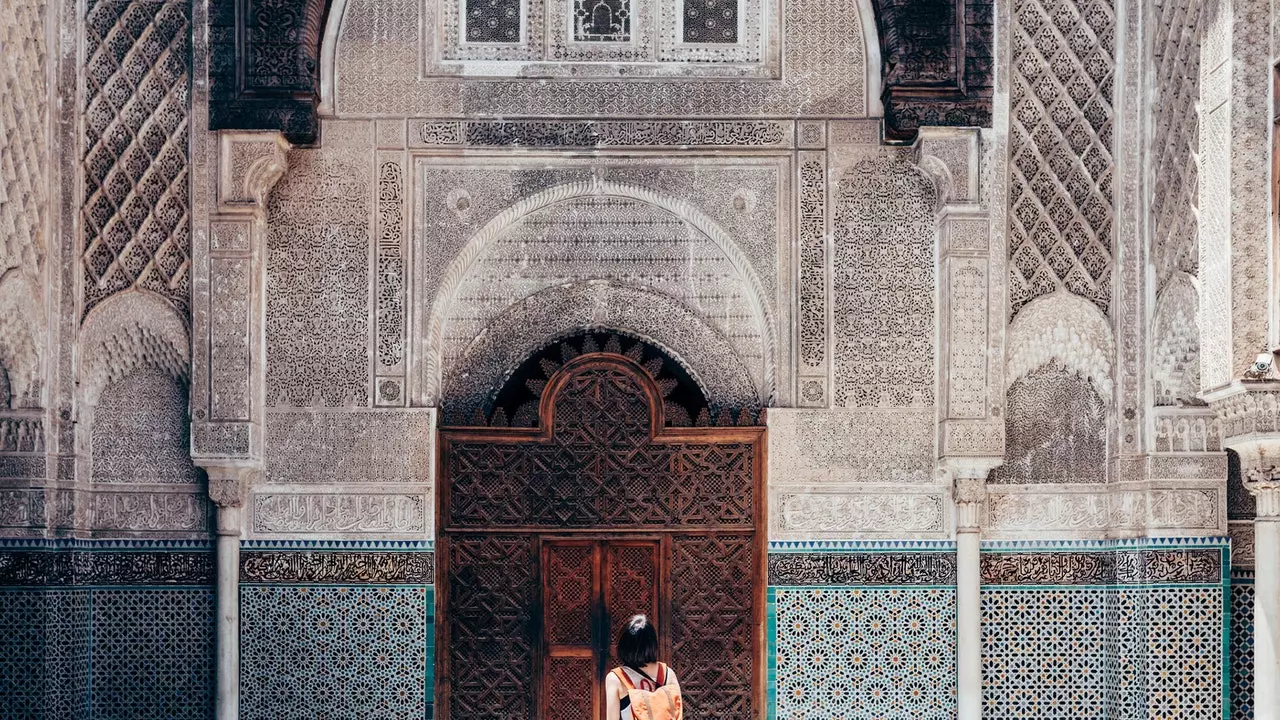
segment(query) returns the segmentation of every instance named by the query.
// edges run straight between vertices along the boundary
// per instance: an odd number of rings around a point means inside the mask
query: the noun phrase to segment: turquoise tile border
[[[241,540],[240,547],[244,550],[368,550],[414,552],[434,552],[434,541],[430,540],[413,541],[403,540]]]
[[[956,542],[945,540],[913,540],[893,541],[871,540],[814,540],[810,541],[770,541],[768,545],[769,554],[820,552],[898,552],[907,551],[930,552],[955,552]]]

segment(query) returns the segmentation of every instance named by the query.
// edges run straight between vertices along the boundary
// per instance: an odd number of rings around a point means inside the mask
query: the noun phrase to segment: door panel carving
[[[438,694],[442,718],[538,717],[544,720],[599,719],[603,706],[600,688],[621,624],[638,611],[654,617],[680,677],[693,718],[752,717],[762,708],[763,586],[762,427],[664,428],[662,393],[644,367],[619,354],[597,353],[573,358],[548,379],[540,399],[538,428],[446,428],[441,430],[440,525],[439,641]]]

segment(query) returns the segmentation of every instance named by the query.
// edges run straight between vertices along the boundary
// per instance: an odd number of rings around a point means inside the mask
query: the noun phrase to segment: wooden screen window
[[[613,647],[624,623],[635,614],[643,613],[663,628],[666,613],[662,611],[665,585],[662,581],[661,542],[657,539],[626,539],[618,540],[558,539],[542,541],[543,587],[543,666],[542,689],[546,720],[595,720],[602,716],[605,700],[601,692],[603,675],[618,663]]]

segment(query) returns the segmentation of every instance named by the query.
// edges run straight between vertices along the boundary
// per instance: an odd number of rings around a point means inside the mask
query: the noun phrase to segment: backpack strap
[[[634,683],[632,682],[630,678],[622,667],[618,667],[613,670],[613,672],[620,680],[623,684],[624,688],[629,691],[635,689]]]
[[[667,683],[667,666],[663,663],[659,663],[658,672],[657,670],[655,681],[657,687],[664,687]]]

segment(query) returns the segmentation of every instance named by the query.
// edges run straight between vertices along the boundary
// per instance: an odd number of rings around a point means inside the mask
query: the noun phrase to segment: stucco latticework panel
[[[155,367],[144,367],[105,387],[94,412],[92,434],[92,478],[95,483],[194,483],[199,480],[189,452],[189,424],[186,416],[187,390],[185,385]]]
[[[1197,398],[1200,388],[1200,338],[1197,320],[1199,301],[1197,290],[1192,279],[1184,273],[1178,272],[1171,276],[1156,301],[1151,334],[1153,345],[1150,360],[1154,394],[1154,404],[1158,406],[1195,405],[1204,404]]]
[[[47,105],[45,81],[48,52],[45,43],[45,3],[25,0],[3,0],[0,4],[0,47],[4,48],[0,62],[0,190],[0,276],[13,267],[22,267],[34,271],[43,253],[45,208],[48,195],[47,139],[46,134]]]
[[[1010,303],[1013,314],[1037,297],[1065,289],[1090,300],[1105,312],[1112,300],[1113,231],[1112,182],[1112,139],[1115,15],[1111,0],[1017,0],[1013,7],[1012,30],[1009,209]]]
[[[1232,377],[1231,354],[1230,277],[1231,235],[1230,194],[1231,169],[1228,155],[1231,141],[1230,77],[1231,13],[1225,3],[1217,2],[1207,6],[1204,13],[1204,31],[1200,65],[1199,190],[1199,259],[1200,297],[1201,387],[1207,389],[1228,382]]]
[[[935,348],[934,341],[936,265],[935,216],[936,189],[922,171],[896,157],[873,157],[862,160],[842,175],[834,192],[832,279],[834,352],[833,393],[835,407],[931,407],[934,403]]]
[[[190,41],[189,4],[183,0],[97,0],[88,4],[85,21],[83,176],[84,180],[84,308],[86,312],[114,293],[130,288],[148,289],[170,301],[184,318],[190,313],[190,242],[188,160],[188,119],[190,100]]]
[[[1161,0],[1152,6],[1154,102],[1152,107],[1153,125],[1151,140],[1151,176],[1153,181],[1150,200],[1152,260],[1156,268],[1157,289],[1163,289],[1177,271],[1196,276],[1199,264],[1197,216],[1199,131],[1196,105],[1199,101],[1201,17],[1205,3],[1198,0]]]
[[[439,53],[434,32],[421,33],[420,27],[436,27],[435,13],[423,11],[423,4],[406,0],[348,0],[339,32],[333,71],[334,105],[339,114],[373,114],[433,116],[479,115],[532,116],[598,115],[654,117],[666,116],[770,116],[804,114],[836,114],[860,117],[869,113],[867,54],[857,0],[798,0],[784,4],[782,51],[786,71],[779,82],[729,82],[671,77],[667,82],[634,82],[627,79],[574,80],[559,78],[466,81],[430,67],[427,78],[419,74]],[[716,72],[729,56],[704,47],[692,72],[739,75],[732,66]],[[680,68],[660,65],[643,71],[651,75],[671,74]],[[538,73],[555,74],[555,64],[541,64]]]
[[[551,287],[519,300],[493,319],[479,336],[472,340],[458,359],[448,367],[443,383],[443,399],[447,402],[451,416],[466,422],[502,385],[513,370],[548,341],[570,335],[583,328],[597,327],[618,330],[666,349],[671,356],[684,360],[686,371],[700,383],[715,407],[745,408],[762,404],[755,376],[739,355],[737,347],[694,311],[676,299],[632,285],[596,281]]]
[[[266,384],[268,405],[280,407],[331,406],[367,406],[369,399],[370,341],[369,337],[371,188],[373,181],[372,124],[365,122],[335,122],[326,126],[325,142],[322,148],[290,151],[288,159],[289,171],[271,193],[267,214]]]

